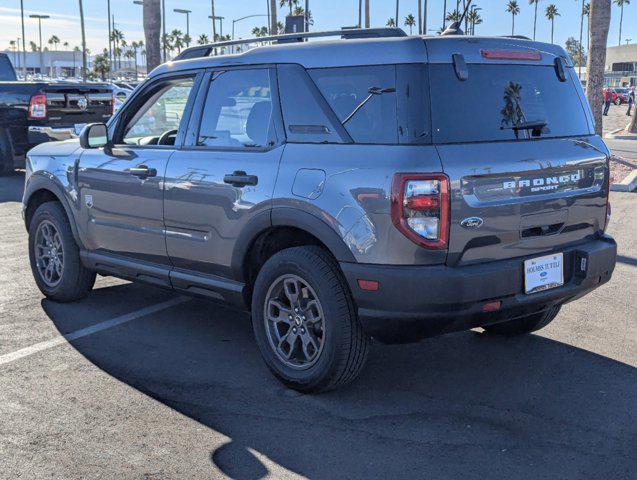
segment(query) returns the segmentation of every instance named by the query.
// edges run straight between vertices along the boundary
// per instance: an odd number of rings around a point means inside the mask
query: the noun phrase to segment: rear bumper
[[[370,334],[396,341],[408,341],[449,332],[463,330],[504,320],[529,315],[546,309],[552,306],[569,302],[582,296],[608,281],[611,277],[616,262],[616,243],[611,237],[605,236],[576,246],[559,250],[564,253],[564,286],[528,295],[524,293],[523,260],[538,257],[543,254],[513,259],[460,267],[436,266],[393,266],[347,263],[340,263],[358,308],[359,316],[366,330]],[[376,292],[363,291],[358,285],[358,279],[375,280],[379,281],[379,288]],[[483,312],[484,303],[495,300],[502,301],[499,311]]]
[[[73,138],[77,138],[77,135],[74,126],[57,127],[45,126],[28,126],[28,138],[29,144],[33,146],[50,141],[67,140]]]

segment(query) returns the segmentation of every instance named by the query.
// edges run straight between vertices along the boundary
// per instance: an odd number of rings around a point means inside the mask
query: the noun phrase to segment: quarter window
[[[271,78],[269,69],[242,69],[217,73],[210,84],[203,112],[196,145],[206,147],[255,148],[264,147],[273,144],[272,97]]]
[[[344,127],[356,143],[398,144],[397,106],[396,97],[396,76],[395,65],[385,66],[353,67],[318,69],[310,70],[310,75]]]

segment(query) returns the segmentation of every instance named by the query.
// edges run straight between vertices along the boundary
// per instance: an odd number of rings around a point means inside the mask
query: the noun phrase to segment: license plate
[[[78,137],[79,136],[82,130],[86,125],[86,123],[81,123],[83,124],[75,124],[74,127],[75,133]]]
[[[563,253],[558,253],[524,261],[525,281],[525,293],[529,294],[561,286],[564,282],[563,269]]]

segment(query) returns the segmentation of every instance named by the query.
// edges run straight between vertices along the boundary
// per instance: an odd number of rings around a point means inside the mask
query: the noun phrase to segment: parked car
[[[109,85],[87,84],[53,81],[17,81],[15,71],[7,55],[0,53],[0,175],[12,172],[14,168],[24,166],[24,156],[30,148],[47,141],[68,139],[78,135],[83,125],[93,122],[102,122],[108,120],[113,112],[113,100]]]
[[[609,150],[595,133],[592,114],[568,56],[560,46],[515,38],[406,37],[401,30],[382,31],[384,37],[349,40],[360,31],[335,33],[346,38],[328,42],[296,42],[258,48],[236,55],[198,58],[165,64],[156,69],[109,122],[88,125],[77,140],[39,146],[29,152],[23,206],[33,276],[42,293],[55,302],[75,301],[90,293],[97,274],[126,278],[220,301],[251,311],[255,339],[266,365],[285,385],[306,393],[333,389],[354,380],[364,364],[371,336],[391,344],[480,327],[493,334],[514,335],[536,331],[554,320],[564,304],[578,299],[610,280],[616,260],[616,243],[605,232],[609,217]]]
[[[616,105],[620,105],[624,103],[628,103],[628,100],[630,92],[629,88],[611,88],[607,89],[604,89],[610,91],[612,98],[612,102]]]

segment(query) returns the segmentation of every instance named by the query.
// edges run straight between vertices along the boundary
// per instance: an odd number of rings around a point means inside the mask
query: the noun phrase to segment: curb
[[[620,182],[614,183],[610,186],[610,190],[613,191],[627,192],[631,192],[637,188],[637,170],[633,170],[629,175]]]
[[[624,132],[626,128],[619,128],[604,134],[603,138],[607,139],[626,140],[637,140],[637,135],[632,134],[616,135],[620,132]]]

